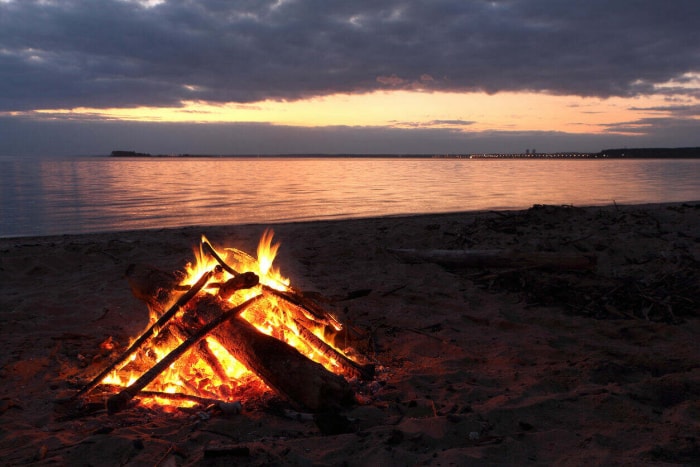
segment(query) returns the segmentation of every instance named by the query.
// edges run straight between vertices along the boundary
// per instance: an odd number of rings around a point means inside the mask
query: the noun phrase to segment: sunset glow
[[[282,1],[250,2],[187,2],[172,0],[103,0],[100,8],[86,8],[85,0],[0,1],[0,128],[5,130],[0,141],[0,155],[104,154],[119,146],[150,154],[436,154],[474,152],[512,152],[535,146],[542,151],[594,152],[615,147],[695,147],[698,143],[700,112],[700,65],[697,52],[697,6],[691,0],[674,4],[674,9],[653,1],[588,3],[585,8],[565,8],[557,0],[466,2],[455,0],[334,3],[320,9],[307,2]]]
[[[339,94],[290,102],[269,100],[247,104],[217,104],[200,101],[184,101],[181,107],[96,108],[48,109],[25,113],[45,118],[117,120],[149,122],[229,123],[252,122],[305,127],[340,126],[373,126],[399,128],[447,128],[467,132],[500,131],[555,131],[573,133],[601,134],[609,131],[610,126],[669,114],[663,108],[673,96],[657,94],[629,98],[617,97],[604,99],[575,96],[558,96],[541,93],[519,93],[505,92],[496,94],[399,91],[383,92],[361,94]],[[685,96],[685,100],[691,105],[699,105],[699,101]]]

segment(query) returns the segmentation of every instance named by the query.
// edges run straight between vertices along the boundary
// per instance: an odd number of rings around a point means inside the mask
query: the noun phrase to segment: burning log
[[[403,261],[411,263],[423,263],[430,262],[446,266],[471,268],[534,267],[557,269],[592,269],[596,263],[595,257],[588,255],[551,252],[521,252],[513,250],[445,250],[389,249],[389,251]]]
[[[209,241],[203,238],[201,244],[202,250],[206,252],[212,256],[222,268],[228,272],[233,276],[237,276],[239,273],[227,264],[220,256],[209,242]]]
[[[217,407],[224,412],[228,414],[236,414],[241,412],[242,406],[240,401],[229,402],[214,398],[198,396],[190,394],[178,393],[174,393],[158,391],[141,390],[138,395],[145,398],[155,398],[176,401],[183,401],[190,402],[207,407]],[[121,391],[123,387],[107,384],[102,386],[104,389],[108,389],[114,391]],[[101,409],[105,406],[100,403]]]
[[[320,321],[314,321],[308,318],[301,308],[294,304],[285,301],[285,303],[291,305],[291,309],[287,307],[283,310],[276,309],[277,314],[288,313],[292,315],[283,320],[282,319],[284,328],[276,329],[277,334],[286,332],[300,336],[315,352],[322,355],[327,359],[334,362],[344,373],[351,377],[356,377],[365,380],[370,379],[374,376],[375,368],[373,364],[360,364],[352,360],[339,351],[312,332],[309,327]],[[246,315],[248,318],[253,317],[252,321],[261,320],[267,310],[257,310],[252,308],[247,311]],[[284,295],[269,294],[269,290],[273,290],[263,285],[263,294],[277,298],[283,298]],[[321,323],[328,325],[328,321],[322,320]]]
[[[325,369],[322,365],[311,360],[289,345],[272,337],[262,333],[241,317],[235,317],[210,332],[225,349],[235,358],[261,378],[267,385],[292,402],[311,410],[321,410],[354,403],[354,393],[345,379]],[[202,299],[197,304],[196,313],[206,320],[219,313],[219,306],[215,301]]]
[[[324,355],[329,359],[335,361],[346,373],[364,380],[371,379],[374,375],[375,369],[374,365],[370,364],[362,365],[355,362],[336,350],[314,334],[298,321],[294,321],[301,336],[314,347],[315,350]]]
[[[119,393],[110,397],[107,401],[107,405],[108,413],[112,414],[122,410],[128,403],[136,395],[195,344],[211,333],[219,326],[230,320],[257,301],[261,299],[263,295],[257,295],[243,303],[224,312],[214,317],[189,338],[177,347],[129,386]]]
[[[203,274],[199,280],[186,292],[164,313],[160,317],[156,322],[152,325],[124,352],[114,361],[72,397],[75,398],[89,391],[102,381],[116,366],[125,361],[148,339],[152,336],[161,328],[197,294],[207,283],[215,271],[211,270]]]
[[[226,379],[226,374],[225,370],[211,349],[206,340],[201,340],[196,347],[196,351],[201,359],[211,368],[219,379],[224,380]],[[175,323],[172,327],[171,331],[182,343],[193,336],[193,332],[187,329],[179,323]]]
[[[236,291],[243,289],[247,289],[258,285],[259,279],[255,273],[251,272],[245,272],[234,277],[223,283],[216,283],[210,284],[210,287],[219,289],[218,296],[223,300],[228,300]]]
[[[262,288],[263,292],[283,300],[297,309],[309,320],[319,322],[323,324],[332,326],[338,330],[342,329],[342,326],[334,316],[317,306],[314,302],[303,297],[301,293],[291,290],[288,292],[283,292],[263,284]]]

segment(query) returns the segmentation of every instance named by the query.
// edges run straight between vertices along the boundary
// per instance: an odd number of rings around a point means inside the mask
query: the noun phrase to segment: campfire
[[[274,244],[272,231],[266,231],[260,241],[256,257],[235,248],[215,248],[204,236],[195,251],[195,262],[186,265],[184,271],[172,273],[145,266],[130,266],[127,275],[133,294],[147,304],[150,314],[149,326],[74,396],[79,397],[99,388],[108,391],[107,408],[111,414],[123,410],[134,400],[146,405],[181,406],[214,402],[232,403],[243,394],[259,394],[272,390],[296,407],[315,411],[351,404],[356,398],[349,382],[372,378],[374,365],[361,363],[353,350],[334,342],[344,325],[323,306],[292,287],[289,281],[272,265],[280,243]],[[102,346],[109,350],[115,345],[109,338]]]

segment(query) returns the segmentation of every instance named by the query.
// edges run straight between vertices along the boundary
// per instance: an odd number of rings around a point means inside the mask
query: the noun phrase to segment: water
[[[199,158],[127,159],[103,158],[0,160],[0,237],[81,233],[184,226],[277,222],[496,209],[523,209],[538,204],[602,205],[700,200],[700,160],[504,160],[428,159],[235,159]]]

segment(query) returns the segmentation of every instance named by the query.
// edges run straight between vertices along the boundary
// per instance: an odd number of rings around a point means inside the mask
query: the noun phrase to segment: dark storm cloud
[[[331,0],[302,0],[272,1],[173,0],[148,8],[134,1],[107,0],[19,0],[0,3],[0,110],[93,106],[178,105],[181,100],[199,99],[222,102],[252,102],[267,98],[289,100],[338,92],[367,92],[380,89],[476,90],[490,92],[527,90],[590,96],[625,96],[650,90],[653,84],[683,78],[684,73],[700,71],[700,9],[696,0],[677,0],[670,2],[636,0],[564,2],[559,0],[502,1],[428,0],[421,1]]]

